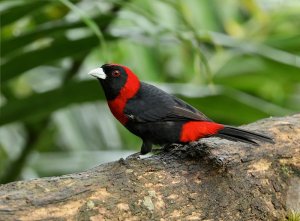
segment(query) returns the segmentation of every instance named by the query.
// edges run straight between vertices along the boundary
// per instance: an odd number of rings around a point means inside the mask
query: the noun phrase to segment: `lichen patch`
[[[172,194],[170,195],[166,198],[174,200],[178,198],[178,195],[176,194]]]
[[[108,197],[112,195],[108,192],[107,192],[106,188],[101,188],[99,189],[91,195],[90,199],[92,200],[95,199],[100,200],[104,200],[108,198]]]
[[[179,210],[175,210],[170,214],[170,218],[177,218],[181,217],[181,212]]]
[[[118,205],[117,203],[117,207],[119,210],[123,210],[128,211],[129,209],[129,205],[126,203],[119,203]]]
[[[258,161],[253,164],[250,165],[249,168],[248,172],[250,173],[257,172],[262,172],[266,171],[270,168],[271,164],[271,162],[265,159],[262,159]]]
[[[152,201],[150,196],[145,196],[143,202],[143,204],[148,210],[153,211],[154,209],[154,205]]]
[[[57,218],[62,217],[62,218],[66,217],[70,217],[70,220],[72,220],[71,217],[75,217],[76,214],[82,203],[81,201],[73,201],[66,204],[65,204],[61,206],[54,204],[50,206],[46,206],[41,208],[36,208],[32,211],[28,210],[26,212],[22,217],[21,215],[19,220],[23,220],[25,221],[49,219],[51,217],[55,217]],[[51,215],[51,216],[48,215],[52,214]]]
[[[200,220],[200,213],[194,212],[192,212],[192,214],[186,217],[186,220]]]

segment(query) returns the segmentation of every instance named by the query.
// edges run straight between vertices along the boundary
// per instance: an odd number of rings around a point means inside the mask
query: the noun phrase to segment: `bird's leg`
[[[152,148],[152,143],[146,140],[143,140],[143,142],[140,153],[142,155],[144,155],[150,152],[151,152]]]
[[[140,155],[144,155],[150,152],[151,152],[152,148],[152,143],[148,141],[143,140],[143,145],[142,143],[141,151],[133,154],[127,157],[126,159],[139,159],[140,157]]]

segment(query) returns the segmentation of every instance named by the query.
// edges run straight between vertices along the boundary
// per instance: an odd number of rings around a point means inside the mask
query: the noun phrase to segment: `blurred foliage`
[[[128,132],[112,117],[105,103],[103,94],[96,80],[90,78],[86,73],[91,69],[108,62],[120,63],[131,67],[143,81],[151,82],[169,92],[175,94],[201,110],[212,119],[227,124],[245,124],[269,116],[281,116],[300,111],[300,2],[296,0],[246,0],[242,1],[232,0],[219,1],[215,0],[167,0],[155,1],[133,0],[51,0],[8,0],[0,2],[1,22],[1,53],[0,178],[3,183],[19,179],[58,175],[78,171],[125,156],[134,151],[139,150],[140,140]]]

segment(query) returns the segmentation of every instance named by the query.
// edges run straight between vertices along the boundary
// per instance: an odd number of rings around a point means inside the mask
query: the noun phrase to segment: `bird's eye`
[[[112,72],[112,76],[115,77],[119,77],[121,74],[119,70],[115,70]]]

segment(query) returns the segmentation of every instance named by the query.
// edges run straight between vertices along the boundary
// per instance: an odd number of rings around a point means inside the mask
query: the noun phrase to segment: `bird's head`
[[[139,86],[140,83],[138,79],[134,73],[127,67],[122,65],[116,64],[105,64],[98,68],[94,69],[89,72],[89,76],[90,75],[97,78],[100,82],[104,90],[106,96],[108,100],[112,100],[116,98],[120,94],[121,90],[130,91],[131,89],[129,88]]]

